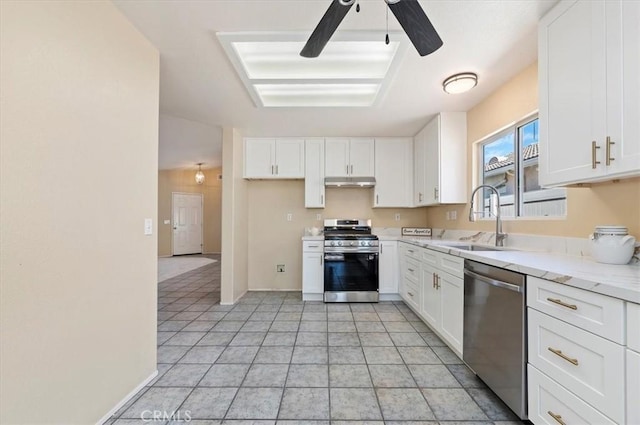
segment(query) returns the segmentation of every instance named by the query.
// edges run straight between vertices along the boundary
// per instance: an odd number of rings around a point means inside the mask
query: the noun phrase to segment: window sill
[[[559,221],[566,220],[568,216],[541,216],[537,217],[533,216],[527,217],[501,217],[501,221],[505,222],[506,221]],[[479,221],[495,222],[495,218],[479,218],[475,221],[481,222]]]

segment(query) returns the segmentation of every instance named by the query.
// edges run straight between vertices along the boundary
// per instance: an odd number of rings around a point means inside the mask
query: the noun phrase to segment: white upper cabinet
[[[415,206],[423,206],[443,204],[467,203],[467,137],[466,112],[443,112],[427,124],[414,138],[414,183],[413,200]]]
[[[376,183],[374,191],[374,207],[413,207],[412,201],[413,191],[413,140],[409,138],[375,138],[375,173]]]
[[[305,208],[324,208],[325,204],[325,185],[324,181],[325,175],[325,146],[324,139],[305,139]]]
[[[327,138],[325,144],[325,177],[374,177],[374,149],[375,143],[373,138]]]
[[[244,178],[269,179],[301,179],[305,177],[304,167],[305,159],[304,140],[284,138],[280,139],[268,138],[245,138],[244,167]]]
[[[640,3],[616,0],[569,0],[561,2],[540,21],[539,34],[540,183],[545,186],[556,186],[609,179],[640,174],[640,32],[638,23],[640,19]]]

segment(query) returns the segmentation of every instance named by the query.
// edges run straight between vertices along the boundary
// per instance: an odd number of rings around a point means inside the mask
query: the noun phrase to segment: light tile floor
[[[521,424],[509,410],[403,302],[335,304],[302,301],[300,292],[249,292],[234,306],[220,306],[220,261],[159,283],[158,296],[158,377],[115,414],[107,424],[176,424],[189,422],[195,425],[234,423],[240,425],[328,425],[380,425],[411,421],[412,425]],[[173,421],[162,420],[164,412],[175,415]],[[149,421],[155,413],[160,420]]]

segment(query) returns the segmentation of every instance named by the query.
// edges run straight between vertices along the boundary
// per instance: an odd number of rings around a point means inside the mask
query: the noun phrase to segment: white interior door
[[[172,193],[173,234],[172,243],[173,251],[173,255],[194,254],[203,252],[202,242],[203,229],[202,225],[203,207],[203,199],[201,194]]]

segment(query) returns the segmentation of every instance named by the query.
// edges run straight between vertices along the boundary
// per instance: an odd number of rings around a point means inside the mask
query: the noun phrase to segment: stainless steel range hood
[[[369,188],[375,186],[376,182],[375,178],[371,177],[326,177],[325,180],[325,187],[334,187],[357,188]]]

